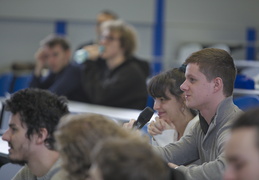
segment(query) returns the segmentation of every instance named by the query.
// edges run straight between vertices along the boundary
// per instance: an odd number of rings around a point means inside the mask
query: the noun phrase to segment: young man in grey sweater
[[[229,134],[229,130],[232,123],[242,111],[238,107],[233,104],[232,98],[234,83],[236,75],[236,69],[232,58],[226,51],[218,49],[208,48],[194,53],[185,61],[186,69],[186,80],[181,86],[181,90],[184,91],[186,105],[190,108],[198,110],[200,119],[193,127],[189,134],[181,138],[178,142],[170,144],[164,147],[154,147],[155,150],[169,163],[172,168],[176,168],[184,173],[188,180],[217,180],[221,179],[225,169],[226,163],[223,151],[224,151],[224,146]],[[154,126],[156,132],[163,132],[163,127],[161,126]],[[198,159],[200,160],[200,164],[190,164]]]

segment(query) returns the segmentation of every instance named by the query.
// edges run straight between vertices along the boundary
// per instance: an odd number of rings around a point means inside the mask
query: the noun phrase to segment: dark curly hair
[[[62,116],[69,113],[67,103],[67,99],[64,97],[60,97],[46,90],[29,88],[27,89],[21,90],[13,94],[10,99],[6,100],[6,110],[11,111],[12,115],[13,114],[19,113],[21,118],[21,123],[26,125],[28,129],[26,133],[29,140],[31,135],[35,133],[39,133],[41,128],[46,128],[48,132],[48,136],[45,140],[45,146],[51,150],[55,149],[54,148],[54,138],[53,134],[56,127],[59,121]]]

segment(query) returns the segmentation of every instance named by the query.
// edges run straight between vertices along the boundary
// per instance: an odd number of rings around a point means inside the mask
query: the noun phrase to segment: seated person
[[[101,29],[101,24],[107,21],[116,20],[120,19],[119,18],[118,16],[115,12],[108,10],[103,10],[97,15],[96,20],[96,39],[92,41],[86,42],[80,45],[77,49],[77,50],[81,49],[85,49],[91,56],[92,50],[94,54],[98,49],[98,46],[94,46],[101,43],[102,30]],[[135,56],[131,58],[133,58],[135,63],[140,66],[140,67],[147,77],[150,75],[150,70],[149,63],[145,60],[143,60]],[[75,61],[80,62],[85,60],[85,59],[83,60],[75,55],[74,57]],[[102,57],[98,57],[99,59],[103,59]]]
[[[184,177],[182,173],[174,169],[170,170],[168,166],[152,149],[148,143],[143,142],[137,139],[111,138],[106,139],[97,144],[91,154],[92,165],[89,171],[90,177],[88,180],[184,180]]]
[[[53,133],[61,117],[69,113],[65,97],[59,97],[56,95],[45,90],[35,89],[23,89],[11,95],[11,98],[6,100],[6,109],[12,112],[10,120],[9,127],[2,137],[3,140],[8,142],[10,148],[9,151],[9,160],[13,163],[25,165],[15,176],[12,180],[33,180],[37,179],[48,180],[53,180],[54,177],[60,179],[60,175],[58,175],[59,169],[60,171],[61,162],[59,158],[59,153],[55,150],[54,143],[55,142]]]
[[[66,96],[69,100],[78,101],[86,101],[86,99],[81,82],[81,75],[79,66],[75,63],[70,62],[71,54],[69,43],[65,39],[61,37],[55,36],[49,36],[41,42],[41,46],[35,55],[36,61],[36,65],[31,83],[30,82],[30,87],[34,87],[48,90],[59,95]],[[42,70],[46,65],[49,69],[49,73],[46,77],[42,77]]]
[[[88,171],[91,165],[90,158],[90,152],[94,147],[100,140],[105,139],[109,137],[120,137],[125,139],[137,136],[138,135],[134,135],[129,131],[125,130],[111,120],[101,115],[93,114],[79,114],[75,115],[69,115],[62,118],[55,133],[55,137],[57,142],[57,148],[60,152],[61,158],[63,161],[63,170],[67,176],[63,177],[63,180],[67,179],[72,180],[85,180],[89,175]]]
[[[154,150],[164,158],[169,163],[172,168],[176,168],[184,173],[188,180],[196,179],[203,180],[217,180],[222,178],[226,166],[226,162],[224,154],[225,143],[228,137],[230,128],[233,122],[242,111],[233,103],[233,88],[236,75],[236,70],[233,59],[226,51],[213,48],[207,48],[193,53],[186,59],[185,64],[187,65],[185,74],[186,80],[181,84],[180,89],[184,92],[186,104],[188,108],[199,110],[199,122],[195,124],[188,134],[182,137],[179,141],[169,144],[164,147],[155,146]],[[200,158],[200,164],[190,164]]]
[[[235,121],[232,127],[231,133],[231,137],[226,145],[225,151],[227,162],[227,167],[224,176],[224,180],[259,180],[259,135],[259,110],[257,107],[256,109],[248,111],[239,117],[237,121]]]
[[[148,84],[148,92],[154,99],[154,104],[153,108],[157,111],[158,115],[155,120],[150,123],[148,127],[148,131],[152,138],[152,145],[164,146],[172,142],[178,141],[181,137],[189,133],[191,127],[198,121],[198,117],[196,111],[193,110],[186,107],[185,100],[183,92],[180,88],[180,85],[185,81],[184,70],[185,72],[184,66],[179,69],[175,68],[159,74],[151,78]],[[136,121],[131,119],[131,122],[123,124],[125,128],[131,128],[131,124]]]
[[[83,67],[84,71],[83,80],[84,89],[89,103],[117,107],[137,109],[143,109],[145,106],[147,101],[146,78],[147,76],[133,55],[136,48],[136,36],[134,30],[128,25],[121,21],[118,20],[114,21],[107,21],[102,24],[102,34],[101,45],[105,48],[100,57],[97,46],[97,44],[87,48],[90,53],[89,59],[84,62]]]
[[[89,45],[98,44],[101,37],[101,24],[106,21],[115,20],[119,19],[118,15],[114,12],[110,10],[103,10],[97,14],[96,19],[96,28],[95,26],[96,33],[95,31],[96,35],[96,38],[91,40],[92,41],[85,42],[80,45],[77,49],[81,49]]]
[[[183,92],[180,88],[180,86],[185,80],[184,69],[178,69],[174,68],[176,69],[169,70],[153,77],[148,84],[148,91],[150,95],[154,98],[154,110],[158,111],[158,116],[155,121],[153,121],[149,124],[148,129],[149,134],[153,136],[153,144],[155,145],[164,146],[172,142],[178,141],[181,137],[189,133],[191,127],[198,121],[198,116],[196,116],[197,113],[193,110],[188,108],[185,103],[185,98]]]

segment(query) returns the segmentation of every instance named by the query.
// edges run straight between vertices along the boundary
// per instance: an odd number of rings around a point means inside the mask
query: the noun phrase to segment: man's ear
[[[36,143],[39,144],[45,143],[45,139],[46,140],[48,136],[48,132],[46,128],[40,128],[40,129],[36,136],[37,140],[36,138]]]
[[[217,92],[223,89],[223,80],[219,77],[217,77],[213,80],[214,84],[214,92]]]

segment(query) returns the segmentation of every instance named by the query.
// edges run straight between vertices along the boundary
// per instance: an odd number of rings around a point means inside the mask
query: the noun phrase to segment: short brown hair
[[[63,50],[66,51],[70,49],[70,46],[68,42],[64,37],[55,35],[50,35],[48,36],[40,42],[41,47],[42,46],[45,46],[51,48],[55,47],[56,45],[60,45]]]
[[[88,171],[91,165],[90,158],[90,153],[96,143],[101,140],[110,137],[120,137],[125,138],[132,135],[129,131],[125,130],[110,119],[105,117],[101,115],[93,114],[79,114],[77,115],[69,115],[62,118],[55,133],[55,137],[57,141],[57,149],[60,153],[63,161],[63,167],[68,173],[69,179],[76,180],[84,180],[88,175]]]
[[[199,67],[200,72],[202,72],[206,77],[208,81],[210,81],[216,77],[220,77],[222,80],[224,85],[223,90],[224,95],[227,97],[233,95],[234,83],[236,76],[236,67],[235,67],[233,59],[227,51],[219,49],[213,48],[206,48],[199,51],[195,52],[189,57],[186,59],[185,64],[193,63],[198,65]]]
[[[120,37],[120,42],[121,46],[124,50],[124,53],[125,57],[128,57],[133,55],[137,47],[137,41],[136,32],[133,27],[120,20],[111,20],[103,23],[101,27],[103,32],[104,29],[108,29],[111,33],[118,33]]]

